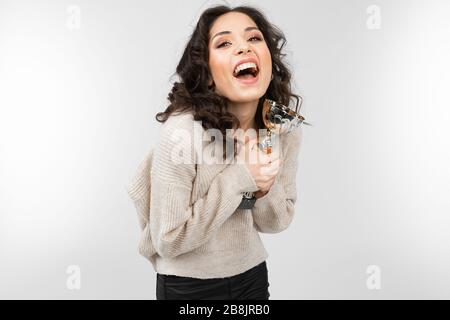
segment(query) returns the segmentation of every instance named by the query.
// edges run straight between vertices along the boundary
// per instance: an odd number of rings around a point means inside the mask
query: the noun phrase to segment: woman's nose
[[[237,53],[240,54],[243,52],[247,52],[251,51],[250,47],[247,43],[243,43],[245,44],[240,45],[237,50]]]

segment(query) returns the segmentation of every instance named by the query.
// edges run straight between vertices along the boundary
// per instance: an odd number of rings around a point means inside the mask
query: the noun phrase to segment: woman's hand
[[[268,193],[268,191],[266,192],[264,192],[260,190],[254,193],[256,199],[258,199],[262,197]]]
[[[244,143],[241,144],[238,150],[237,158],[238,162],[246,164],[259,189],[255,194],[257,198],[261,197],[268,192],[273,184],[282,164],[282,160],[277,153],[266,154],[258,148],[258,139],[256,138],[251,139],[247,136]]]

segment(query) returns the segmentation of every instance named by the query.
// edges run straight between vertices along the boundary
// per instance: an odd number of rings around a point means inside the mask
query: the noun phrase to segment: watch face
[[[248,198],[252,198],[254,197],[254,193],[252,192],[244,192],[243,195],[243,197]]]

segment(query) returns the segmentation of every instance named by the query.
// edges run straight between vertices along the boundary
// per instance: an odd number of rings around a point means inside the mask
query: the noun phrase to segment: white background
[[[450,26],[448,1],[388,0],[371,1],[359,0],[279,1],[228,2],[232,4],[256,4],[287,36],[287,59],[294,75],[294,89],[305,98],[300,113],[315,126],[304,128],[297,180],[298,199],[294,221],[285,232],[262,236],[269,254],[268,264],[271,299],[383,299],[450,298],[450,161],[449,134]],[[160,125],[153,116],[166,108],[173,73],[200,13],[211,5],[224,2],[214,1],[0,1],[0,299],[155,299],[155,274],[149,261],[138,254],[139,228],[135,209],[126,192],[126,187],[137,166],[156,139]],[[381,273],[380,289],[369,289],[367,269],[370,265],[378,266]],[[78,266],[81,273],[80,290],[68,288],[68,266]],[[380,10],[379,28],[373,29],[373,4]]]

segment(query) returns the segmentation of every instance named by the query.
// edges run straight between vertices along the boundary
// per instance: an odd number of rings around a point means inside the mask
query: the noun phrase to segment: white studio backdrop
[[[150,263],[138,254],[139,228],[135,209],[126,192],[128,182],[150,146],[156,142],[160,126],[154,118],[156,113],[165,109],[175,67],[200,13],[209,6],[223,3],[257,5],[287,36],[286,54],[294,76],[294,88],[305,99],[300,113],[315,126],[304,128],[297,180],[298,198],[295,217],[290,227],[282,233],[262,236],[269,254],[268,264],[271,299],[413,299],[450,298],[450,156],[449,135],[450,26],[448,1],[391,0],[205,1],[0,1],[0,299],[154,299],[156,277]]]

